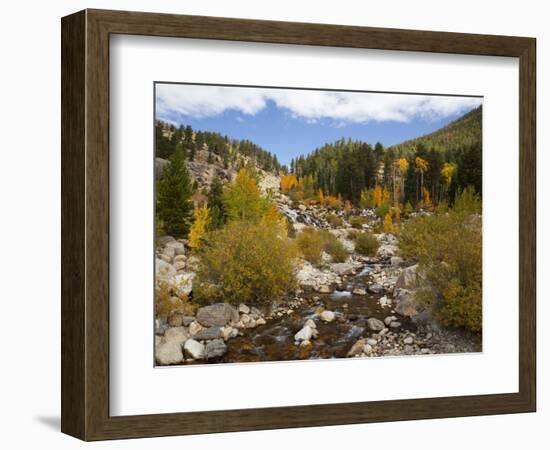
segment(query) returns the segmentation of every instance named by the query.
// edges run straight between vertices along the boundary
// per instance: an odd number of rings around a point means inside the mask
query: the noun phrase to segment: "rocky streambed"
[[[237,307],[222,303],[201,308],[195,316],[174,315],[167,321],[156,321],[156,358],[159,365],[250,362],[411,355],[481,351],[481,338],[468,332],[442,329],[424,313],[418,313],[410,297],[416,278],[416,266],[406,267],[401,259],[387,255],[390,244],[381,245],[381,255],[374,258],[354,257],[345,263],[327,264],[323,270],[304,263],[298,274],[301,286],[295,295],[277,304],[259,307],[241,304]]]

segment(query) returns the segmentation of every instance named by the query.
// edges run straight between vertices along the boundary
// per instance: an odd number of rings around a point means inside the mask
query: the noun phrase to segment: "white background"
[[[110,101],[111,184],[110,323],[110,410],[112,415],[123,415],[363,401],[518,392],[518,270],[510,261],[518,260],[518,215],[506,213],[507,205],[518,202],[518,61],[514,58],[504,58],[322,48],[129,36],[114,36],[111,43]],[[483,95],[484,201],[484,327],[483,353],[438,356],[282,363],[230,364],[173,368],[153,368],[152,298],[154,273],[152,252],[153,246],[153,84],[154,80],[284,86],[338,88],[455,94]],[[180,389],[181,383],[208,388],[208,397],[202,389],[190,390]],[[508,258],[502,258],[502,244],[508,240]],[[216,67],[232,67],[232,71],[218,72]],[[334,379],[347,381],[335,386]]]
[[[346,445],[405,447],[411,449],[457,449],[486,447],[506,449],[527,447],[542,448],[550,441],[543,425],[550,421],[550,395],[547,388],[550,336],[544,325],[548,320],[548,308],[543,300],[550,295],[548,277],[550,250],[548,235],[550,213],[541,207],[550,200],[550,181],[542,175],[550,169],[548,153],[541,150],[550,146],[550,135],[546,126],[550,118],[550,94],[546,80],[550,77],[550,31],[547,27],[548,12],[543,10],[544,2],[526,0],[522,2],[484,2],[465,0],[458,2],[418,1],[355,2],[301,1],[254,2],[241,0],[223,1],[76,1],[7,2],[0,17],[2,56],[1,134],[3,158],[0,173],[2,212],[0,247],[2,254],[0,293],[3,308],[2,339],[3,360],[0,387],[2,431],[0,441],[5,448],[41,447],[62,449],[84,447],[82,443],[59,433],[59,360],[60,168],[59,145],[60,61],[59,17],[85,7],[108,8],[332,23],[484,33],[537,36],[538,40],[538,180],[539,204],[538,344],[539,413],[532,414],[378,424],[139,440],[90,444],[98,448],[237,448],[273,448],[305,446],[320,449]],[[507,257],[506,242],[502,242],[503,257]]]

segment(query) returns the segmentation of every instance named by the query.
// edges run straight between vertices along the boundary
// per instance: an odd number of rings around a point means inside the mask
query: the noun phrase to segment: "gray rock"
[[[156,319],[155,322],[155,334],[158,335],[164,335],[165,331],[170,327],[165,319]]]
[[[180,347],[190,336],[186,329],[182,326],[178,327],[168,328],[164,334],[164,338],[166,342],[176,342],[180,344]]]
[[[180,271],[185,269],[186,265],[186,263],[187,262],[179,260],[181,261],[174,261],[173,266],[176,271]]]
[[[210,327],[202,330],[196,333],[193,337],[194,339],[199,340],[209,340],[221,338],[223,337],[223,331],[221,327]]]
[[[227,347],[223,340],[224,339],[216,339],[207,343],[205,350],[207,359],[213,359],[218,358],[224,355],[227,349]]]
[[[169,280],[176,276],[176,271],[173,266],[169,263],[161,259],[157,258],[155,265],[156,275],[157,279],[162,280]]]
[[[407,337],[403,340],[403,344],[410,345],[414,343],[414,339],[410,336],[409,336]]]
[[[196,321],[192,321],[189,325],[189,333],[193,336],[199,332],[203,329],[202,325],[201,325]]]
[[[370,293],[377,294],[381,294],[384,290],[383,286],[378,283],[374,283],[368,286],[368,290]]]
[[[164,246],[168,243],[176,240],[175,239],[175,238],[171,236],[166,235],[158,238],[158,243],[160,246]],[[161,158],[156,158],[157,160]]]
[[[206,355],[206,350],[204,345],[200,343],[193,339],[189,339],[184,343],[184,348],[186,355],[194,359],[203,359]]]
[[[194,323],[195,318],[192,316],[183,316],[182,321],[182,325],[188,327],[193,321]]]
[[[397,303],[395,307],[395,311],[399,314],[403,316],[410,317],[416,316],[418,313],[417,305],[418,306],[417,302],[414,297],[414,294],[407,291],[401,290],[396,300]]]
[[[385,327],[383,322],[378,319],[374,318],[370,318],[368,319],[367,320],[367,325],[370,330],[375,331],[380,331],[384,329]]]
[[[385,325],[389,326],[391,322],[392,322],[398,319],[394,316],[389,316],[384,319],[384,321]]]
[[[391,328],[395,328],[393,329],[401,327],[401,322],[397,321],[392,321],[394,322],[391,322],[389,326]]]
[[[175,255],[175,249],[172,247],[164,247],[163,251],[162,249],[162,254],[170,258],[173,258]]]
[[[232,321],[237,322],[239,319],[238,311],[232,306],[226,303],[218,303],[212,305],[200,308],[197,313],[196,317],[198,322],[202,325],[206,327],[218,326],[221,327]]]
[[[401,274],[399,276],[396,283],[395,288],[408,289],[413,289],[418,287],[418,277],[417,273],[418,265],[413,265],[402,270]]]
[[[335,263],[331,265],[331,267],[332,271],[341,276],[344,275],[348,275],[352,274],[354,270],[352,265],[348,263]]]
[[[372,346],[376,346],[378,342],[377,341],[376,339],[370,338],[366,340],[367,343]]]
[[[252,314],[258,316],[262,316],[262,312],[257,308],[255,307],[251,307],[250,312]]]
[[[160,342],[156,347],[155,358],[158,364],[163,365],[177,364],[183,362],[183,356],[182,347],[181,343],[174,341]]]

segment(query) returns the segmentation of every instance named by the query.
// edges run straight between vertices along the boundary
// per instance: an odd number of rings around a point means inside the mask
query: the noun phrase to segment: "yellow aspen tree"
[[[382,188],[378,185],[377,184],[374,190],[373,198],[374,206],[377,207],[381,205],[382,203]]]
[[[344,209],[345,213],[349,215],[352,209],[351,204],[349,200],[346,200],[345,202]]]
[[[340,192],[338,195],[337,204],[338,208],[342,208],[343,204],[342,194]]]
[[[416,171],[420,174],[420,192],[421,194],[424,190],[423,180],[424,174],[428,168],[428,162],[422,158],[417,156],[415,160]],[[417,201],[418,199],[418,190],[417,192]]]
[[[324,195],[322,190],[320,189],[319,188],[318,195],[318,199],[319,203],[321,206],[324,205],[325,201]]]
[[[390,212],[389,212],[385,214],[383,226],[384,233],[394,233],[394,228],[392,218],[392,216]]]
[[[400,176],[400,201],[404,201],[404,194],[405,178],[407,174],[409,167],[409,163],[407,159],[405,158],[400,158],[398,161],[399,170]]]
[[[441,170],[441,175],[444,180],[445,186],[445,193],[447,196],[450,185],[455,174],[457,169],[457,165],[454,163],[449,163],[445,162]]]
[[[194,212],[194,222],[190,230],[189,235],[189,247],[194,248],[199,248],[202,240],[204,237],[207,228],[210,222],[210,213],[206,203],[201,207],[195,207]]]

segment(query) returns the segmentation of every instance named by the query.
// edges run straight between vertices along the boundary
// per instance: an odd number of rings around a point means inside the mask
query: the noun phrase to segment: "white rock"
[[[302,341],[309,340],[312,338],[313,334],[313,330],[312,328],[308,326],[304,326],[301,330],[296,333],[294,337],[296,341]]]
[[[370,338],[366,341],[369,345],[373,346],[377,345],[377,340],[375,339]]]
[[[239,313],[248,314],[250,313],[250,308],[246,305],[242,303],[241,303],[238,308]]]
[[[330,287],[326,285],[322,285],[318,287],[317,287],[316,291],[320,293],[330,293],[331,291]]]
[[[189,333],[192,337],[193,336],[202,330],[203,330],[203,328],[198,322],[194,321],[189,326]]]
[[[256,320],[256,326],[264,325],[266,324],[266,320],[262,317],[261,317]]]
[[[367,294],[366,290],[362,288],[356,288],[351,292],[355,295],[358,295],[363,296]]]
[[[326,310],[322,312],[320,316],[321,320],[325,322],[332,322],[335,318],[336,317],[334,312],[332,311]]]
[[[414,340],[411,336],[406,337],[403,341],[403,343],[409,345],[413,344]]]
[[[199,342],[192,339],[188,339],[184,345],[184,350],[188,356],[194,359],[202,359],[206,356],[205,351],[205,346]]]
[[[313,329],[316,329],[316,325],[314,321],[312,319],[308,319],[305,323],[304,326],[308,326]]]

